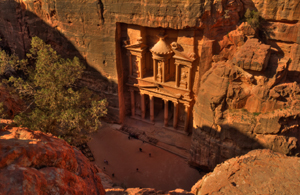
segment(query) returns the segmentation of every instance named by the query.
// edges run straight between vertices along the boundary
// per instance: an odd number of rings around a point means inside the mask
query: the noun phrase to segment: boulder
[[[299,194],[300,182],[300,157],[288,157],[282,154],[270,151],[271,150],[254,150],[242,156],[230,159],[219,165],[214,170],[214,171],[206,175],[192,187],[192,191],[195,195],[226,194],[271,194],[275,195],[290,194]]]
[[[25,128],[15,128],[5,128],[0,131],[0,194],[105,194],[100,178],[97,174],[97,168],[89,162],[87,158],[77,149],[68,145],[65,141],[39,131],[32,131]]]
[[[260,43],[258,39],[250,39],[246,41],[246,43],[242,46],[241,46],[237,53],[234,56],[232,62],[236,65],[246,70],[262,71],[263,70],[267,67],[270,56],[270,47],[271,46]]]

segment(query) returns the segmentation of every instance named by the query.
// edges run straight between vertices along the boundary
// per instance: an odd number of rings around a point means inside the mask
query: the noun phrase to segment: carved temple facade
[[[157,123],[166,128],[188,133],[191,125],[191,118],[194,97],[192,89],[196,70],[195,62],[197,58],[194,49],[194,31],[190,30],[183,30],[179,31],[173,30],[148,28],[139,26],[123,24],[121,26],[121,32],[122,58],[124,81],[126,85],[124,93],[127,97],[127,110],[126,114],[136,119],[143,120],[152,124]]]

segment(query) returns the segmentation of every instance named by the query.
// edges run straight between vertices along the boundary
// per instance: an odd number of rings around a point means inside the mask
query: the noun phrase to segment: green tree
[[[11,76],[8,80],[4,80],[5,86],[11,86],[10,90],[19,95],[27,104],[27,109],[17,115],[14,120],[17,125],[23,126],[35,130],[40,130],[60,137],[72,144],[78,144],[87,141],[89,138],[88,134],[97,130],[101,123],[99,119],[107,114],[107,101],[101,99],[85,88],[76,89],[75,83],[81,76],[85,68],[75,56],[73,60],[61,58],[49,45],[45,44],[39,37],[33,37],[31,44],[31,48],[26,60],[19,60],[16,56],[7,54],[3,51],[0,51],[0,74],[4,74],[5,71],[11,69],[17,72],[19,76]]]
[[[261,18],[259,12],[258,12],[254,10],[250,11],[252,10],[247,9],[247,10],[244,16],[246,20],[246,21],[252,28],[256,29],[260,27]]]

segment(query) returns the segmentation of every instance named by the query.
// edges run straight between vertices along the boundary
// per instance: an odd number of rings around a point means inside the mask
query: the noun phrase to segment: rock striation
[[[243,52],[236,52],[232,60],[215,62],[211,69],[206,72],[202,78],[194,110],[194,125],[195,129],[192,136],[191,156],[190,163],[205,168],[213,169],[218,164],[229,158],[247,153],[249,151],[258,148],[268,148],[281,153],[289,155],[294,155],[300,152],[299,141],[300,137],[298,120],[299,116],[299,86],[296,82],[292,83],[287,83],[288,61],[282,62],[273,68],[268,61],[268,72],[249,72],[250,63],[253,56],[245,54],[244,47],[253,44],[253,48],[258,43],[256,39],[250,39],[240,48]],[[262,62],[260,64],[262,68],[267,58],[268,52],[256,54],[261,56]],[[245,62],[249,62],[247,67],[238,65],[238,59]],[[251,50],[246,53],[251,53]]]
[[[105,194],[100,178],[97,174],[97,168],[89,162],[87,158],[77,149],[68,145],[65,141],[38,131],[32,131],[25,128],[5,128],[0,130],[0,194]]]
[[[217,166],[214,171],[206,175],[192,187],[192,191],[195,195],[226,194],[292,194],[298,194],[300,185],[300,165],[299,167],[300,158],[294,157],[288,157],[282,154],[270,151],[271,150],[254,150],[240,157],[232,158]]]
[[[212,51],[212,67],[204,73],[199,84],[194,107],[194,129],[192,137],[191,156],[190,161],[191,165],[212,169],[218,164],[231,157],[244,154],[251,150],[258,148],[268,148],[289,155],[299,155],[299,125],[298,120],[299,90],[299,56],[298,52],[299,42],[299,22],[290,17],[285,18],[285,14],[278,12],[277,19],[270,19],[274,11],[268,15],[264,10],[274,6],[277,2],[272,3],[263,1],[243,1],[246,9],[258,10],[265,19],[261,25],[263,30],[259,32],[243,22],[216,44],[217,50]],[[295,9],[300,3],[290,4],[286,3],[282,6],[282,10],[288,9],[292,10],[293,14],[297,14],[299,9]],[[261,38],[261,33],[268,37],[265,39]],[[267,6],[262,8],[261,3]]]

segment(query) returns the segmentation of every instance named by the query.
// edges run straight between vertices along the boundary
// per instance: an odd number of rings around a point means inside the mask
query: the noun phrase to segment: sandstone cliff
[[[299,35],[300,30],[298,20],[295,16],[299,15],[299,2],[290,3],[286,2],[280,4],[282,11],[275,9],[279,6],[276,2],[246,1],[245,8],[258,9],[264,19],[259,33],[243,22],[236,30],[230,32],[217,43],[219,50],[212,57],[212,68],[205,73],[201,80],[194,108],[194,125],[195,129],[193,133],[190,164],[211,169],[217,164],[231,157],[243,154],[257,148],[268,148],[289,155],[296,155],[300,154],[299,106],[299,55]]]
[[[80,151],[75,148],[68,145],[65,141],[37,131],[32,131],[25,128],[6,128],[0,130],[0,194],[105,194],[100,178],[97,174],[97,170]]]
[[[70,0],[50,0],[52,1],[41,0],[37,1],[33,0],[18,0],[12,1],[0,0],[0,36],[8,48],[17,53],[20,57],[24,56],[30,45],[30,39],[34,36],[38,36],[43,39],[46,43],[50,43],[58,52],[64,56],[70,57],[76,55],[85,63],[98,71],[89,72],[82,82],[109,99],[111,109],[109,113],[115,113],[113,116],[119,115],[119,109],[121,114],[124,104],[123,93],[124,89],[123,82],[122,68],[117,66],[120,60],[118,56],[117,49],[120,43],[116,40],[117,28],[120,23],[132,24],[155,28],[160,27],[164,28],[181,29],[195,27],[200,28],[196,36],[196,41],[199,42],[197,50],[200,57],[199,65],[201,63],[200,75],[210,68],[211,54],[213,44],[212,40],[218,39],[223,35],[236,28],[235,26],[243,15],[244,8],[243,4],[240,0],[220,1],[205,0],[179,1],[174,0],[158,2],[154,0],[144,1],[137,0],[133,1],[89,0],[84,1]],[[199,83],[198,78],[196,82]]]
[[[291,155],[299,153],[298,101],[300,60],[300,2],[296,0],[281,0],[277,1],[261,0],[225,0],[219,1],[207,0],[161,1],[149,0],[145,1],[139,0],[130,1],[124,0],[25,0],[0,0],[0,37],[4,40],[3,45],[22,57],[29,48],[31,36],[39,36],[47,43],[51,43],[60,54],[70,57],[76,55],[85,63],[98,71],[88,71],[81,82],[108,99],[110,104],[109,113],[117,120],[121,121],[125,114],[126,94],[126,73],[121,65],[120,54],[122,41],[117,37],[123,33],[118,27],[122,24],[131,24],[154,28],[168,28],[177,30],[191,28],[195,31],[194,36],[197,70],[193,85],[195,103],[193,111],[194,128],[190,162],[197,166],[212,168],[217,164],[231,157],[245,153],[252,149],[265,147]],[[250,28],[246,23],[241,22],[246,9],[257,10],[265,20],[263,24],[264,31],[258,32]]]

